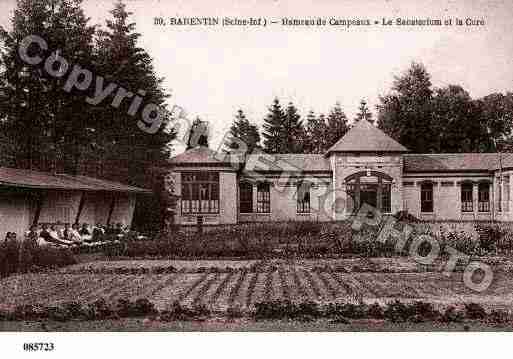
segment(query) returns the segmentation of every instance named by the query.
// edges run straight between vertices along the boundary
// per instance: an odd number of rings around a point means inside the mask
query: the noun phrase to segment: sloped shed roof
[[[151,193],[151,191],[146,189],[130,186],[115,182],[95,178],[86,176],[75,176],[63,174],[54,174],[47,172],[33,171],[31,170],[0,167],[0,185],[4,186],[25,188],[44,189],[75,190],[98,191],[120,192],[141,193]]]

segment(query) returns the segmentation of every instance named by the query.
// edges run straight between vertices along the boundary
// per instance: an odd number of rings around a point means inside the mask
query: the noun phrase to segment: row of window
[[[181,208],[183,214],[215,214],[219,213],[219,172],[182,172],[182,185]],[[256,184],[256,207],[253,203],[253,184],[242,181],[239,185],[239,205],[240,213],[270,213],[270,184],[264,182]],[[348,195],[355,201],[355,210],[363,202],[376,206],[376,185],[356,183],[356,185],[348,184],[347,189]],[[310,202],[310,182],[297,183],[296,209],[298,213],[310,213],[311,209]],[[434,209],[433,183],[427,182],[421,184],[420,198],[421,202],[421,213],[432,213]],[[461,212],[474,212],[473,183],[461,183]],[[490,212],[490,188],[489,183],[478,183],[477,208],[479,212]],[[379,183],[381,210],[386,213],[390,212],[391,202],[391,187],[389,183]],[[506,195],[509,201],[509,183],[507,183]]]
[[[240,213],[253,213],[254,208],[253,205],[253,187],[252,183],[242,182],[239,185],[239,205]],[[297,188],[296,209],[297,213],[310,213],[311,209],[310,202],[310,183],[298,183]],[[256,213],[270,213],[270,183],[258,183],[256,187],[257,193]]]
[[[182,172],[182,185],[181,210],[183,214],[215,214],[219,213],[219,174],[216,172]],[[271,213],[270,198],[270,184],[263,182],[256,185],[257,194],[256,199],[256,207],[253,206],[253,184],[242,181],[239,185],[239,207],[241,213]],[[297,213],[310,213],[310,185],[307,183],[300,183],[297,187]]]
[[[427,182],[421,184],[421,212],[426,213],[431,213],[434,211],[433,188],[433,183]],[[474,212],[473,184],[472,183],[461,183],[461,212]],[[478,212],[490,212],[490,188],[489,183],[478,183]]]

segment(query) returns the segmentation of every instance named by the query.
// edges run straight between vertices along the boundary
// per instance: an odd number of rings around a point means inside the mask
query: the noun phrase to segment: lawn
[[[102,298],[114,303],[119,299],[129,299],[146,298],[154,302],[158,310],[167,310],[175,300],[186,306],[203,304],[215,311],[224,311],[231,306],[245,310],[252,309],[255,303],[272,300],[313,301],[321,303],[332,302],[350,302],[385,303],[397,299],[403,301],[424,300],[441,307],[469,302],[481,303],[486,308],[513,309],[513,277],[504,268],[509,262],[495,265],[496,270],[492,286],[482,293],[477,293],[465,287],[460,271],[448,277],[436,271],[436,267],[420,270],[418,266],[407,259],[350,259],[306,261],[287,261],[283,260],[263,261],[136,261],[96,262],[64,268],[57,272],[11,276],[0,281],[0,303],[3,309],[11,309],[20,304],[56,305],[72,301],[87,303]],[[157,274],[153,273],[137,274],[111,272],[116,268],[153,268],[171,266],[175,267],[177,272]],[[324,266],[335,270],[318,270]],[[390,272],[381,272],[386,267]],[[222,270],[228,266],[230,270]]]

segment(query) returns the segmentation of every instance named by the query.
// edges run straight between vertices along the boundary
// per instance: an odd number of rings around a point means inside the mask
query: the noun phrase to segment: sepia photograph
[[[513,4],[508,0],[251,1],[107,0],[0,0],[0,333],[46,333],[45,340],[20,335],[13,353],[57,352],[65,340],[51,333],[165,332],[169,341],[176,332],[228,332],[246,340],[250,332],[294,332],[299,336],[305,333],[345,332],[339,340],[349,340],[351,333],[432,333],[513,331]]]

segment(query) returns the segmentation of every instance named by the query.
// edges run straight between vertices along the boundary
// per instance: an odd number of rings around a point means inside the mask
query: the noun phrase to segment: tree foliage
[[[46,59],[55,51],[54,56],[65,58],[69,64],[78,64],[84,67],[92,68],[94,27],[90,25],[81,8],[81,0],[18,0],[17,7],[11,20],[12,30],[8,32],[4,29],[0,29],[0,40],[2,44],[1,61],[2,74],[1,78],[3,129],[9,138],[13,140],[16,160],[16,166],[36,168],[49,164],[53,168],[58,161],[63,163],[64,170],[73,173],[77,171],[81,154],[87,148],[90,129],[90,116],[83,95],[79,96],[73,92],[67,93],[62,90],[67,77],[54,77],[49,74],[44,61],[35,66],[28,65],[22,61],[18,53],[19,44],[26,36],[37,35],[47,42],[48,50],[42,51],[41,58]],[[64,70],[59,63],[55,61],[49,70]]]
[[[303,148],[305,153],[322,153],[326,150],[328,129],[324,115],[316,116],[314,112],[310,111],[307,116],[305,129],[304,148]]]
[[[112,18],[106,21],[106,29],[98,32],[96,47],[97,68],[107,82],[114,82],[121,88],[140,95],[144,100],[143,104],[152,103],[165,109],[165,101],[169,96],[162,86],[163,78],[158,77],[153,66],[151,56],[142,48],[137,45],[140,34],[135,31],[136,24],[129,21],[130,14],[122,2],[117,2],[111,12]],[[105,155],[118,160],[126,166],[128,173],[128,179],[131,183],[140,185],[144,183],[145,171],[148,167],[162,165],[169,157],[170,151],[169,142],[176,137],[174,133],[166,130],[166,126],[169,120],[166,116],[159,130],[153,134],[146,133],[137,127],[137,114],[133,116],[128,114],[131,103],[130,99],[122,101],[118,108],[112,105],[116,92],[113,92],[104,102],[93,111],[95,123],[95,143],[99,152]]]
[[[472,99],[469,93],[460,85],[450,85],[440,88],[432,88],[430,76],[422,64],[413,63],[407,72],[395,78],[391,93],[381,97],[378,107],[378,126],[391,136],[414,152],[424,153],[439,152],[443,153],[466,152],[485,152],[494,151],[499,148],[499,143],[506,144],[510,143],[513,119],[513,96],[510,92],[505,94],[494,93],[477,100]]]
[[[264,151],[268,153],[303,153],[303,145],[302,141],[304,137],[304,129],[297,108],[290,102],[284,111],[277,97],[275,98],[264,121],[263,129],[264,145]]]
[[[130,14],[121,2],[116,3],[104,30],[100,30],[90,24],[81,7],[82,0],[19,0],[12,21],[12,31],[0,30],[1,43],[0,108],[3,133],[13,141],[10,147],[16,159],[15,166],[44,170],[55,170],[61,172],[89,174],[144,186],[147,168],[157,165],[167,159],[170,151],[169,142],[174,138],[174,134],[165,130],[167,120],[156,134],[147,134],[137,127],[137,117],[126,115],[132,98],[136,93],[143,93],[144,103],[153,103],[164,107],[167,96],[153,68],[151,57],[136,44],[140,34],[135,32],[135,24],[128,22]],[[45,60],[35,67],[24,63],[18,53],[19,44],[27,35],[38,35],[48,44],[48,50],[43,50],[40,56],[45,59],[52,55],[67,62],[68,70],[56,60],[50,70]],[[99,75],[104,79],[104,87],[111,83],[132,93],[116,108],[112,106],[116,91],[112,92],[103,102],[94,106],[84,101],[95,92],[95,80]],[[74,64],[91,71],[93,77],[90,87],[84,91],[73,89],[65,91],[64,86]],[[60,69],[65,76],[53,76],[49,73]]]
[[[396,76],[390,94],[380,97],[380,104],[377,106],[378,110],[378,127],[412,151],[420,153],[432,152],[434,148],[432,143],[433,137],[433,132],[431,126],[433,120],[431,79],[425,67],[419,63],[412,63],[411,67],[404,73],[400,76]]]
[[[257,126],[253,124],[248,120],[243,111],[239,109],[235,117],[235,121],[233,123],[230,128],[230,134],[234,140],[231,141],[228,145],[228,150],[240,150],[239,146],[240,142],[245,143],[245,149],[247,154],[251,154],[255,149],[260,148],[260,135]]]
[[[327,128],[326,141],[324,151],[326,151],[343,137],[349,129],[347,117],[343,111],[341,107],[340,103],[337,102],[328,115],[327,120]]]

